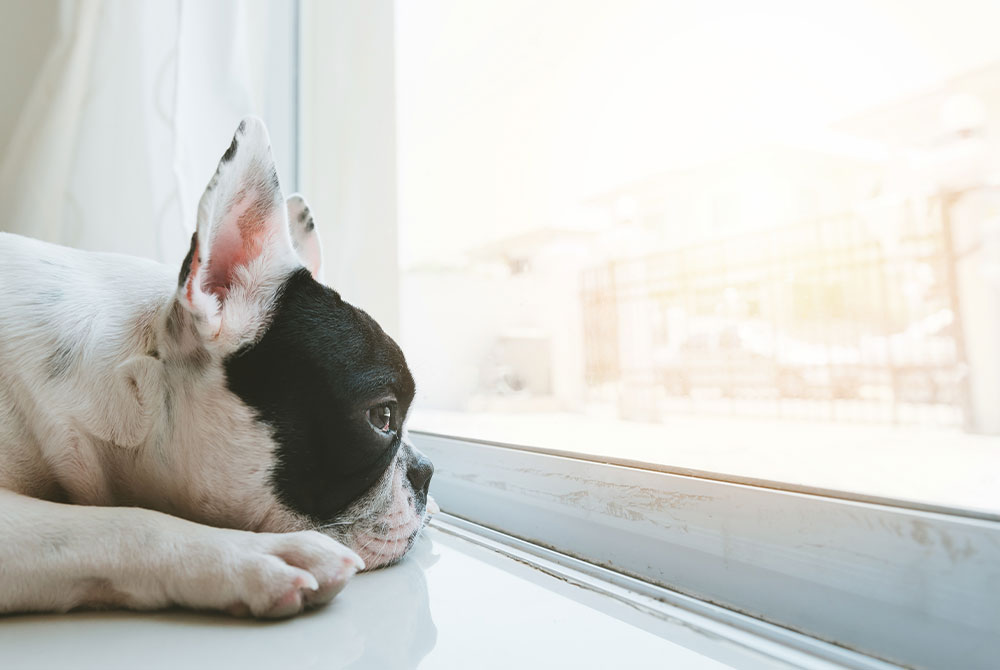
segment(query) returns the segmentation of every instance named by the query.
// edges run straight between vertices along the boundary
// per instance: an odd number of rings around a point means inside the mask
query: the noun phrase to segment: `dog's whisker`
[[[368,541],[357,550],[357,553],[362,553],[370,544],[377,539],[373,536],[371,536]]]
[[[354,520],[347,521],[332,522],[320,525],[313,529],[318,531],[327,529],[332,527],[341,526],[349,526],[357,522]]]
[[[384,555],[385,547],[384,542],[378,553],[374,562],[374,566],[380,566]]]

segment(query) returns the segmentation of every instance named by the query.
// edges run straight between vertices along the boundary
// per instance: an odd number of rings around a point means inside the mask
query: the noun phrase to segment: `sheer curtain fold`
[[[86,249],[130,253],[173,263],[183,258],[194,225],[197,201],[241,116],[260,112],[266,73],[258,72],[249,52],[249,33],[263,23],[270,4],[229,1],[213,2],[102,0],[61,0],[58,34],[27,100],[13,102],[22,106],[20,116],[0,168],[0,229]]]

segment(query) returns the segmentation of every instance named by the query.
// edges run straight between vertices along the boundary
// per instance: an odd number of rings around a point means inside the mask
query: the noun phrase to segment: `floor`
[[[530,566],[436,528],[429,528],[408,557],[392,568],[358,576],[329,607],[286,621],[266,623],[184,612],[145,614],[118,612],[84,612],[58,616],[14,616],[0,619],[0,668],[71,668],[243,668],[461,669],[470,668],[664,668],[698,670],[784,668],[789,666],[683,623],[643,612],[617,599],[567,583]]]

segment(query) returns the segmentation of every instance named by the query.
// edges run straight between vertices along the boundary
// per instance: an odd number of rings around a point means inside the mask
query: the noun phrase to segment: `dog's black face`
[[[424,515],[428,484],[433,469],[429,461],[403,443],[401,427],[414,395],[414,382],[400,348],[367,313],[343,301],[335,291],[318,283],[305,268],[292,273],[281,289],[269,326],[260,340],[234,353],[224,362],[228,386],[271,428],[277,452],[270,480],[281,503],[321,525],[333,523],[375,487],[391,477],[395,468],[403,469],[409,505],[417,516]],[[364,520],[351,517],[351,524]]]

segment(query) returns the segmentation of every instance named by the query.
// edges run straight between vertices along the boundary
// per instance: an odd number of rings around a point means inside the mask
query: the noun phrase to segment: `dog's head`
[[[258,530],[288,529],[290,518],[299,520],[295,525],[322,529],[356,550],[370,569],[396,561],[410,548],[425,519],[428,487],[433,469],[429,461],[404,440],[403,423],[415,392],[414,382],[400,348],[369,315],[317,281],[321,260],[319,240],[310,210],[301,196],[283,198],[265,126],[257,119],[243,120],[200,202],[197,229],[180,272],[175,309],[166,330],[173,330],[175,348],[184,351],[189,363],[221,371],[227,397],[252,419],[252,429],[231,429],[233,442],[247,441],[245,458],[236,448],[229,457],[237,480],[261,483],[268,490],[257,492],[283,510],[279,515],[269,511],[266,518],[279,521],[258,523]],[[258,458],[263,444],[267,464],[238,462]],[[248,474],[262,468],[267,476],[256,480]]]

